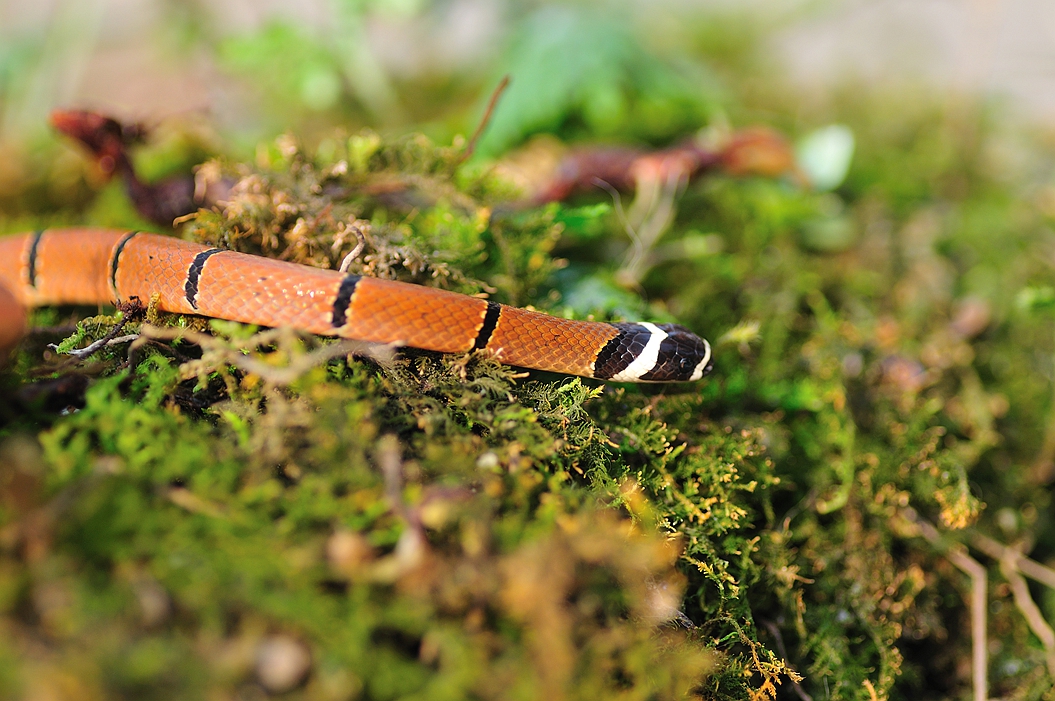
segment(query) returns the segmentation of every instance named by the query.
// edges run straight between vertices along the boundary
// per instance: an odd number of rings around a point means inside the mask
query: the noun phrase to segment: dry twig
[[[1032,631],[1044,646],[1047,667],[1051,676],[1055,679],[1055,633],[1032,598],[1023,575],[1031,578],[1055,590],[1055,571],[1027,557],[1017,549],[1007,546],[981,534],[973,534],[971,545],[999,561],[1002,573],[1009,583],[1015,603]]]
[[[1054,570],[1026,557],[1019,551],[1004,545],[986,536],[977,533],[972,536],[971,545],[984,553],[997,560],[1010,559],[1015,569],[1024,575],[1051,588],[1055,589],[1055,570]]]
[[[487,107],[476,130],[471,137],[464,152],[459,159],[459,163],[466,161],[471,157],[475,150],[478,141],[491,119],[494,110],[500,97],[508,86],[511,80],[510,75],[505,75],[492,94]]]
[[[201,359],[187,362],[180,367],[185,379],[199,375],[203,371],[208,372],[220,364],[232,365],[246,372],[256,374],[269,384],[279,386],[290,384],[313,368],[334,358],[351,355],[357,355],[369,357],[379,362],[391,361],[393,346],[341,339],[335,343],[324,345],[308,353],[293,355],[286,367],[279,367],[259,360],[235,350],[229,342],[204,333],[188,329],[164,328],[145,325],[141,329],[141,335],[144,339],[163,340],[185,339],[202,347],[205,352]],[[272,329],[255,335],[247,345],[257,347],[295,338],[296,334],[290,329]]]
[[[988,701],[988,651],[987,628],[988,576],[986,568],[968,554],[966,548],[960,544],[948,545],[934,526],[922,518],[912,508],[902,510],[902,514],[910,522],[916,526],[920,535],[940,550],[951,563],[969,576],[971,581],[970,612],[972,640],[972,684],[974,701]]]
[[[1000,560],[1001,571],[1009,583],[1016,606],[1022,614],[1030,628],[1041,642],[1045,650],[1046,662],[1050,676],[1055,679],[1055,632],[1044,618],[1042,613],[1030,595],[1028,586],[1023,576],[1017,571],[1014,561],[1009,557]]]
[[[144,310],[137,297],[128,302],[119,306],[124,315],[103,337],[83,348],[66,351],[65,354],[82,361],[103,347],[129,342],[134,340],[139,336],[134,334],[118,337],[120,333],[130,321],[142,318]],[[49,349],[58,353],[62,353],[56,344],[47,344]]]
[[[344,258],[341,263],[339,268],[339,272],[346,273],[351,264],[362,252],[366,244],[365,234],[359,226],[353,224],[348,227],[355,235],[357,239],[357,244]]]

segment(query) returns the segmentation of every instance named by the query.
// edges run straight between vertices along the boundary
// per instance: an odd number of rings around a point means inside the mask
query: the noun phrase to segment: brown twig
[[[344,258],[341,263],[339,268],[339,272],[346,273],[351,264],[362,252],[366,244],[365,234],[359,226],[352,224],[350,228],[357,238],[357,244]]]
[[[1011,548],[981,534],[974,534],[971,541],[971,545],[993,558],[1000,561],[1009,559],[1017,571],[1030,578],[1051,588],[1055,589],[1055,570],[1026,557],[1016,549]]]
[[[109,337],[104,337],[81,349],[74,349],[65,353],[78,359],[83,359],[89,356],[103,347],[107,347],[124,343],[131,342],[139,338],[139,334],[128,334],[128,335]],[[58,352],[56,344],[49,344],[48,348],[54,351]]]
[[[492,94],[486,109],[477,128],[471,137],[465,149],[458,162],[461,163],[469,159],[474,152],[478,141],[491,119],[494,110],[500,97],[511,81],[511,77],[507,74],[502,79]]]
[[[1042,613],[1030,595],[1028,586],[1024,577],[1020,574],[1012,557],[1007,557],[1000,560],[1001,571],[1009,583],[1016,606],[1022,614],[1031,630],[1041,642],[1044,648],[1047,666],[1050,675],[1055,679],[1055,632],[1044,618]]]
[[[123,316],[114,327],[109,330],[103,337],[83,348],[70,350],[64,353],[80,360],[85,359],[103,347],[127,342],[135,340],[139,336],[135,334],[118,337],[118,335],[131,320],[139,318],[143,315],[143,309],[137,298],[121,306]],[[61,354],[56,344],[48,344],[48,349]]]
[[[973,697],[976,701],[986,701],[988,697],[988,687],[987,668],[988,664],[987,637],[987,570],[978,561],[970,557],[962,546],[952,548],[945,553],[947,559],[971,578],[971,605],[972,657],[972,675]]]
[[[988,669],[987,630],[988,576],[986,568],[968,554],[966,548],[958,543],[949,545],[935,527],[917,514],[912,508],[902,510],[902,515],[917,527],[920,535],[940,550],[951,563],[969,576],[971,581],[970,613],[972,640],[972,684],[974,701],[988,701]]]
[[[131,147],[143,141],[149,130],[141,124],[125,124],[115,119],[93,112],[78,110],[57,110],[51,113],[51,125],[62,133],[78,141],[89,150],[98,167],[109,178],[117,175],[123,180],[126,191],[140,216],[166,227],[172,226],[175,220],[197,211],[199,203],[194,199],[195,179],[188,174],[180,174],[156,183],[145,183],[139,177],[129,153]]]
[[[1033,632],[1044,646],[1047,666],[1051,676],[1055,678],[1055,633],[1032,598],[1023,575],[1027,576],[1055,590],[1055,571],[1027,557],[1017,549],[1000,543],[982,534],[974,534],[971,545],[999,561],[1002,573],[1009,583],[1015,603]]]

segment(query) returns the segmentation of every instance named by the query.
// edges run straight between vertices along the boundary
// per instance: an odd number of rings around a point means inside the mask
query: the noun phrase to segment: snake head
[[[683,381],[697,381],[712,370],[713,364],[711,348],[708,342],[682,326],[674,324],[657,324],[657,328],[667,334],[660,344],[658,356],[652,370],[641,377],[641,381],[660,382]]]
[[[711,350],[709,343],[681,325],[642,323],[612,323],[619,331],[598,354],[594,364],[594,377],[623,382],[662,382],[695,381],[711,370],[712,363]]]

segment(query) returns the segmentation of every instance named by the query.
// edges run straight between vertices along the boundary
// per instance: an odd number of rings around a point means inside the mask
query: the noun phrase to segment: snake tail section
[[[711,369],[711,350],[707,341],[674,324],[610,323],[568,320],[433,288],[341,273],[214,248],[158,234],[99,229],[59,229],[0,238],[0,283],[23,306],[117,303],[135,297],[145,301],[156,294],[161,311],[198,315],[274,327],[289,326],[313,333],[450,353],[485,350],[502,363],[534,369],[627,382],[696,381]],[[5,325],[24,324],[24,319],[0,304],[0,339]]]

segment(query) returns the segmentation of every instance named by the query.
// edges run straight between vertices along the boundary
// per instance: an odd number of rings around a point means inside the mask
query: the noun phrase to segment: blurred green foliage
[[[640,288],[619,286],[630,237],[608,195],[530,210],[509,206],[520,194],[483,161],[462,163],[462,146],[440,147],[424,137],[320,130],[317,113],[369,111],[332,34],[306,47],[303,28],[275,24],[223,44],[223,59],[285,95],[275,114],[305,120],[311,149],[288,136],[259,148],[251,164],[224,157],[201,168],[199,177],[236,183],[225,205],[198,212],[183,234],[214,244],[331,268],[354,245],[353,225],[368,230],[368,246],[352,269],[571,315],[680,321],[716,343],[716,372],[699,385],[622,387],[505,369],[482,357],[343,357],[283,380],[280,372],[326,342],[213,322],[211,341],[151,344],[133,354],[119,345],[73,367],[43,360],[39,337],[24,345],[7,378],[7,393],[26,410],[5,417],[0,507],[0,689],[15,697],[232,698],[270,693],[311,699],[580,698],[967,698],[971,695],[969,581],[945,556],[945,548],[986,536],[1050,564],[1055,548],[1051,496],[1055,467],[1055,345],[1050,230],[1055,217],[1052,150],[1035,132],[1007,130],[990,111],[938,95],[847,88],[820,105],[783,89],[779,71],[749,56],[742,25],[699,24],[679,60],[673,46],[661,57],[616,14],[585,5],[526,9],[503,54],[515,77],[480,147],[494,154],[542,130],[567,138],[664,143],[720,120],[764,113],[795,136],[835,122],[852,133],[856,154],[844,181],[821,194],[787,180],[711,175],[676,192],[676,217],[647,253]],[[970,550],[989,569],[989,697],[1051,700],[1052,655],[998,563]],[[0,221],[7,231],[62,219],[134,226],[134,216],[113,185],[94,201],[84,181],[27,166],[31,192],[77,192],[72,208],[41,197]],[[58,411],[29,401],[71,377],[88,385],[82,402]],[[83,347],[117,323],[107,315],[84,321],[58,348]],[[275,680],[265,663],[276,649],[286,665],[307,655],[299,673]],[[172,150],[154,146],[137,155],[145,168],[172,162]],[[203,321],[154,315],[153,324],[205,330]],[[1030,589],[1047,621],[1055,620],[1052,592]],[[416,115],[424,109],[393,82],[393,99]],[[479,98],[496,72],[464,78]],[[352,23],[377,7],[349,3],[341,10]],[[67,313],[44,309],[38,323],[56,327]],[[942,542],[927,540],[919,520],[937,525]]]
[[[522,142],[527,136],[541,132],[557,132],[571,139],[618,139],[631,142],[661,142],[690,133],[708,123],[719,109],[721,92],[718,84],[704,65],[686,58],[664,60],[644,48],[624,19],[609,8],[588,9],[572,6],[547,6],[528,16],[518,25],[501,68],[513,80],[493,116],[478,151],[483,156],[500,154]]]

